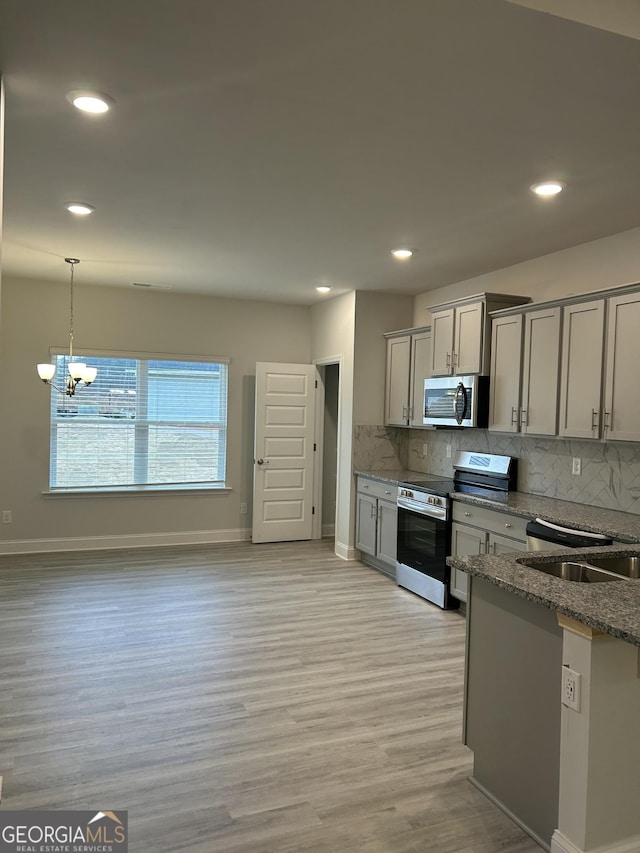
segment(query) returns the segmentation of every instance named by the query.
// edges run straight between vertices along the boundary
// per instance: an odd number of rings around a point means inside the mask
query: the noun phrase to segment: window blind
[[[83,387],[72,398],[52,389],[51,422],[50,489],[55,490],[92,489],[135,486],[224,485],[226,473],[226,449],[228,366],[225,362],[190,361],[86,356],[78,354],[74,358],[98,369],[97,378],[89,387]],[[68,356],[58,355],[55,359],[58,384],[65,380],[68,372]]]

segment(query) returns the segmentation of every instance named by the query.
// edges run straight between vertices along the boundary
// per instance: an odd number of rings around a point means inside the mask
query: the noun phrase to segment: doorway
[[[339,389],[339,363],[331,363],[320,368],[324,375],[323,455],[322,474],[322,537],[335,537],[338,453],[338,411]]]

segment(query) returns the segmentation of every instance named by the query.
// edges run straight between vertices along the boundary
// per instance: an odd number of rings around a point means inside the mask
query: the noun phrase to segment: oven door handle
[[[448,518],[448,512],[446,507],[431,506],[425,507],[424,504],[412,501],[405,498],[397,500],[397,505],[398,509],[402,509],[425,517],[429,517],[446,521]]]

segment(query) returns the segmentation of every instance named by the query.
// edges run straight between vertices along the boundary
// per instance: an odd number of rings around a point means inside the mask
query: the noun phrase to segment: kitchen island
[[[640,714],[640,580],[622,578],[600,583],[579,583],[555,577],[525,564],[563,560],[586,561],[613,555],[640,556],[640,547],[611,546],[535,553],[449,558],[448,563],[470,575],[465,690],[465,741],[474,751],[474,774],[472,781],[545,847],[556,853],[636,853],[640,850],[640,736],[636,733]],[[574,686],[567,696],[565,675]]]

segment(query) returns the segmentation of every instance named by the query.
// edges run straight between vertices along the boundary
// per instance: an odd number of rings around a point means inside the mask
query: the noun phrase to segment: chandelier
[[[95,380],[97,373],[97,368],[88,366],[83,362],[73,361],[73,330],[74,308],[74,267],[80,263],[79,259],[73,258],[64,258],[65,262],[70,265],[70,310],[68,370],[69,374],[64,388],[60,388],[52,381],[56,370],[55,364],[49,363],[42,363],[37,365],[38,375],[44,383],[50,385],[60,392],[72,397],[78,389],[88,386]]]

